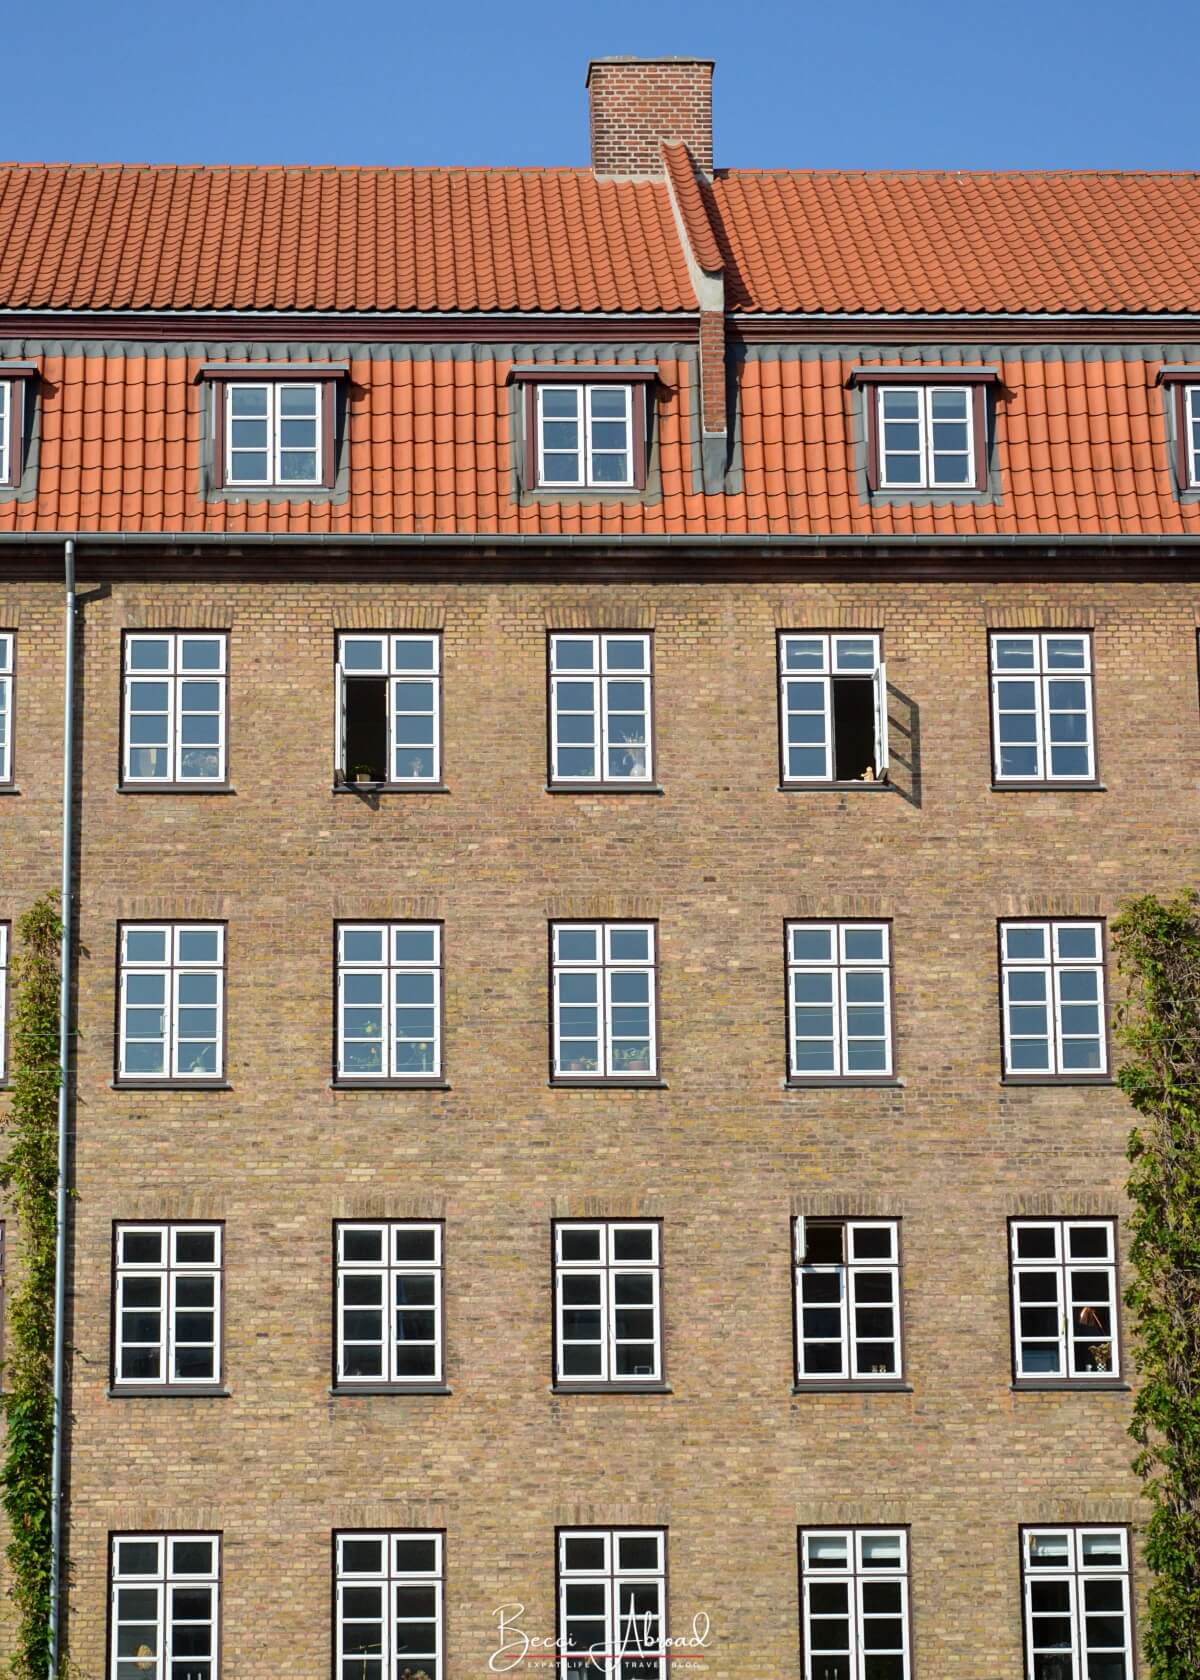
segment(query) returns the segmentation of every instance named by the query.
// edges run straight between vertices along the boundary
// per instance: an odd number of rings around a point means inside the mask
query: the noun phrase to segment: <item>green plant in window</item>
[[[1118,1033],[1128,1055],[1117,1079],[1141,1118],[1129,1137],[1132,1279],[1124,1296],[1134,1320],[1139,1384],[1130,1431],[1139,1447],[1134,1463],[1152,1507],[1145,1529],[1146,1557],[1152,1576],[1142,1634],[1151,1680],[1194,1680],[1200,1673],[1200,895],[1188,890],[1165,902],[1150,894],[1127,902],[1113,925],[1114,946],[1128,996],[1117,1012]]]

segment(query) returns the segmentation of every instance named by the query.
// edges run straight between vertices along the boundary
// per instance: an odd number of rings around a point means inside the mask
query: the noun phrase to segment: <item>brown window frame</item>
[[[1185,368],[1162,368],[1155,382],[1166,389],[1170,403],[1173,422],[1172,467],[1177,490],[1181,494],[1200,492],[1200,478],[1193,480],[1190,468],[1191,449],[1187,431],[1187,395],[1189,388],[1200,390],[1200,368],[1194,366]]]
[[[326,492],[334,487],[337,474],[337,398],[339,382],[349,378],[349,365],[336,363],[237,363],[229,364],[205,364],[200,371],[200,380],[212,390],[213,434],[212,480],[214,488],[249,500],[261,495],[285,492],[298,496]],[[299,383],[318,385],[321,405],[321,478],[314,484],[280,481],[258,484],[230,483],[226,476],[225,441],[227,388],[234,383],[268,384]]]
[[[989,479],[988,391],[1000,387],[1000,375],[994,368],[908,365],[858,367],[850,373],[846,386],[864,391],[867,486],[872,493],[923,496],[977,495],[987,490]],[[883,485],[880,458],[879,388],[900,386],[935,387],[966,386],[972,389],[972,412],[974,480],[960,485]]]
[[[0,475],[0,488],[16,488],[20,484],[25,465],[25,442],[29,405],[32,401],[32,383],[40,377],[40,371],[36,364],[22,362],[0,363],[0,382],[9,385],[9,420],[8,459],[6,471]]]
[[[519,386],[523,430],[526,489],[573,499],[587,495],[602,494],[631,496],[643,492],[646,486],[649,449],[649,405],[651,388],[658,378],[657,365],[627,365],[601,366],[518,366],[509,371],[509,382]],[[574,485],[541,482],[538,470],[537,404],[538,388],[554,384],[589,386],[604,384],[630,386],[631,440],[631,484],[611,485],[590,482]]]

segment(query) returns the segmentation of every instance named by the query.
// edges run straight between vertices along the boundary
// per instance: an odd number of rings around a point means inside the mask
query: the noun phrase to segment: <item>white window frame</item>
[[[555,1081],[588,1080],[650,1080],[657,1077],[656,989],[657,985],[657,925],[652,922],[603,921],[599,922],[563,922],[551,923],[553,988],[553,1074]],[[597,1003],[600,1067],[588,1070],[563,1069],[561,1051],[561,978],[570,973],[598,974]],[[612,1030],[612,976],[627,972],[648,974],[648,1068],[629,1071],[615,1066],[615,1048]],[[562,931],[592,930],[597,934],[598,961],[559,960],[559,941]],[[638,930],[647,932],[649,960],[612,959],[611,950],[613,930]]]
[[[1110,1383],[1121,1378],[1121,1357],[1117,1279],[1116,1220],[1109,1218],[1074,1219],[1065,1217],[1011,1219],[1009,1240],[1014,1376],[1019,1380],[1057,1384],[1067,1381],[1083,1386]],[[1056,1293],[1053,1303],[1040,1301],[1026,1304],[1043,1308],[1052,1305],[1059,1321],[1055,1345],[1059,1364],[1056,1373],[1024,1368],[1024,1343],[1029,1341],[1051,1346],[1051,1337],[1024,1337],[1021,1326],[1021,1280],[1027,1273],[1053,1277]],[[1111,1342],[1110,1368],[1100,1371],[1076,1368],[1075,1343],[1083,1338],[1073,1334],[1072,1315],[1075,1305],[1103,1307],[1108,1310],[1111,1335],[1097,1335],[1097,1342]],[[1080,1272],[1105,1274],[1108,1294],[1104,1300],[1076,1302],[1072,1274]],[[1074,1257],[1070,1252],[1071,1233],[1079,1229],[1105,1233],[1106,1251],[1103,1257]],[[1020,1233],[1032,1230],[1050,1232],[1054,1238],[1053,1256],[1023,1258],[1019,1253]]]
[[[439,1530],[391,1530],[357,1531],[346,1530],[335,1533],[334,1582],[334,1631],[336,1655],[335,1674],[340,1677],[348,1660],[345,1650],[346,1620],[344,1613],[344,1588],[376,1586],[381,1594],[381,1648],[378,1667],[363,1665],[369,1680],[400,1680],[402,1662],[407,1670],[426,1659],[433,1662],[439,1677],[445,1674],[445,1535]],[[413,1653],[394,1651],[393,1631],[398,1619],[416,1620],[425,1625],[429,1618],[399,1618],[398,1613],[400,1592],[411,1586],[435,1589],[434,1652]],[[356,1571],[346,1563],[346,1545],[358,1542],[380,1542],[383,1567],[373,1571]],[[419,1571],[404,1567],[400,1552],[404,1542],[433,1542],[435,1564],[431,1571]],[[359,1618],[374,1623],[376,1618]]]
[[[113,1386],[124,1388],[220,1388],[222,1380],[222,1323],[223,1231],[220,1224],[187,1221],[162,1224],[122,1223],[115,1227],[115,1291],[113,1321]],[[177,1305],[178,1280],[198,1277],[213,1280],[213,1371],[211,1377],[174,1376],[178,1313],[209,1310]],[[123,1370],[126,1347],[153,1345],[126,1343],[121,1331],[127,1281],[145,1278],[160,1279],[160,1334],[157,1344],[161,1374],[155,1378],[127,1377]],[[160,1236],[162,1259],[157,1263],[125,1260],[123,1243],[129,1233]],[[210,1262],[185,1261],[178,1258],[178,1238],[182,1233],[211,1235],[214,1259]],[[153,1310],[135,1307],[133,1311]]]
[[[419,786],[440,785],[442,774],[442,638],[440,633],[356,632],[337,635],[335,739],[337,752],[335,770],[343,780],[351,781],[354,767],[347,763],[346,732],[346,685],[362,677],[375,677],[386,681],[388,771],[385,786]],[[432,771],[427,775],[402,775],[397,773],[397,718],[404,715],[425,716],[429,713],[401,713],[398,708],[399,684],[408,681],[431,682],[433,694],[432,720],[433,746]],[[378,647],[381,653],[376,665],[347,668],[345,657],[347,646]],[[405,665],[399,656],[401,646],[420,645],[430,648],[430,664],[427,670]]]
[[[123,746],[122,779],[125,784],[152,787],[158,785],[204,786],[224,783],[226,776],[227,708],[227,637],[226,633],[188,632],[129,632],[124,636],[123,719]],[[162,776],[136,775],[131,768],[132,752],[138,744],[131,741],[132,689],[135,682],[161,682],[167,686],[167,735],[168,773]],[[218,719],[217,770],[211,777],[184,774],[183,757],[185,747],[183,721],[188,714],[182,710],[182,684],[190,681],[215,683],[218,690]],[[131,666],[132,649],[139,644],[165,641],[169,648],[168,665],[162,669],[136,669]],[[209,643],[218,649],[218,664],[211,669],[187,670],[182,667],[182,642]]]
[[[575,488],[591,488],[601,491],[634,488],[636,476],[633,384],[594,380],[575,383],[559,381],[537,383],[535,420],[537,464],[537,488],[551,491]],[[564,479],[546,480],[544,464],[545,420],[555,421],[566,417],[543,415],[543,397],[548,390],[577,393],[579,440],[580,475],[571,480]],[[626,428],[627,446],[624,451],[606,449],[594,450],[592,442],[592,398],[597,391],[623,392],[625,400],[624,424]],[[594,476],[593,465],[595,454],[627,454],[628,474],[622,479],[597,480]],[[614,423],[617,416],[599,416],[602,423]],[[568,453],[553,450],[548,453]]]
[[[653,726],[654,678],[652,637],[649,632],[563,632],[550,635],[551,780],[554,785],[645,785],[653,781]],[[630,743],[643,751],[644,767],[640,773],[618,774],[608,771],[609,747],[627,744],[611,741],[610,724],[611,717],[610,694],[613,685],[620,682],[641,683],[644,688],[645,743]],[[583,744],[559,741],[560,717],[566,715],[590,715],[593,720],[596,773],[589,776],[572,776],[559,770],[559,747]],[[589,684],[593,693],[590,713],[564,712],[559,703],[559,690],[564,683]],[[640,642],[644,649],[644,664],[640,670],[612,667],[609,661],[609,645],[615,642]],[[586,642],[592,645],[592,662],[589,670],[560,667],[557,661],[560,642]]]
[[[172,1586],[185,1585],[210,1590],[210,1616],[188,1621],[186,1625],[211,1628],[211,1655],[193,1659],[199,1666],[195,1672],[205,1680],[219,1680],[220,1664],[221,1535],[214,1533],[128,1533],[113,1534],[110,1538],[109,1586],[110,1620],[110,1680],[119,1680],[130,1660],[136,1660],[142,1680],[171,1680],[175,1630],[185,1619],[172,1616]],[[157,1604],[153,1630],[157,1651],[151,1656],[135,1659],[121,1658],[119,1631],[122,1626],[151,1627],[142,1615],[124,1620],[120,1613],[124,1591],[142,1595],[153,1590]],[[181,1572],[175,1567],[178,1547],[200,1543],[212,1544],[212,1568],[210,1572]],[[119,1567],[126,1544],[155,1547],[158,1565],[153,1573],[125,1573]]]
[[[567,1680],[577,1668],[583,1649],[572,1652],[569,1647],[572,1621],[604,1621],[604,1656],[611,1659],[622,1652],[630,1662],[637,1658],[639,1676],[654,1676],[654,1680],[666,1680],[669,1666],[667,1583],[667,1530],[654,1528],[559,1529],[556,1551],[558,1625],[561,1648],[557,1666],[560,1680]],[[621,1630],[620,1596],[622,1587],[649,1589],[656,1597],[659,1649],[643,1654],[633,1642],[626,1616],[626,1631]],[[603,1586],[603,1616],[570,1612],[570,1589],[571,1585]],[[654,1568],[621,1567],[620,1550],[622,1540],[642,1542],[656,1540],[656,1563]],[[578,1540],[603,1543],[603,1567],[599,1568],[568,1568],[568,1544]],[[615,1661],[602,1661],[598,1652],[591,1666],[597,1675],[615,1680],[625,1666]],[[648,1665],[657,1661],[657,1673]]]
[[[12,748],[15,651],[15,633],[8,631],[0,631],[0,724],[4,726],[0,730],[0,785],[9,785],[12,780]]]
[[[787,967],[788,1043],[789,1079],[822,1083],[832,1080],[885,1080],[894,1077],[894,1054],[891,997],[891,926],[887,921],[821,921],[796,919],[785,923],[785,958]],[[795,1018],[797,1006],[796,975],[814,972],[833,974],[834,1034],[832,1044],[834,1069],[819,1071],[797,1068]],[[846,1068],[848,1041],[848,1010],[855,1005],[848,997],[847,977],[860,971],[883,974],[884,1065],[883,1069],[861,1070]],[[792,933],[797,929],[830,931],[833,957],[827,961],[793,959]],[[881,930],[883,955],[880,961],[851,958],[846,956],[846,935],[849,930]]]
[[[1007,920],[1000,923],[1004,1073],[1006,1078],[1051,1078],[1072,1081],[1107,1078],[1107,1000],[1106,995],[1104,922],[1086,919],[1066,918],[1046,921]],[[1011,1009],[1030,1000],[1011,1000],[1011,976],[1016,972],[1044,974],[1049,1031],[1047,1042],[1050,1064],[1043,1068],[1015,1068],[1012,1063]],[[1063,1068],[1064,1037],[1091,1042],[1092,1034],[1063,1034],[1062,975],[1082,970],[1096,973],[1099,1064],[1092,1068]],[[1043,931],[1045,959],[1011,959],[1007,953],[1007,936],[1009,928],[1038,929]],[[1063,958],[1060,954],[1060,936],[1063,928],[1095,930],[1097,958]],[[1030,1034],[1015,1034],[1019,1038],[1029,1038]]]
[[[224,1046],[225,926],[219,923],[162,922],[124,922],[120,924],[120,969],[118,1078],[134,1081],[215,1083],[224,1080]],[[165,974],[165,1072],[149,1073],[127,1067],[127,1008],[157,1008],[153,1005],[127,1003],[128,979],[133,975],[145,973]],[[215,1009],[216,1070],[200,1073],[179,1068],[180,1035],[179,1026],[181,1008],[189,1007],[179,999],[181,975],[205,973],[216,975],[215,1003],[195,1006]],[[167,955],[165,961],[127,960],[128,937],[130,933],[162,932],[165,936]],[[215,962],[179,959],[182,936],[199,931],[216,933],[217,955]],[[215,1042],[204,1038],[197,1042]]]
[[[912,1680],[909,1586],[909,1540],[907,1528],[869,1525],[865,1526],[803,1528],[800,1535],[801,1608],[804,1680],[821,1680],[824,1669],[816,1664],[829,1655],[847,1655],[851,1680],[863,1680],[866,1655],[901,1655],[904,1680]],[[849,1649],[814,1652],[815,1634],[811,1604],[813,1584],[845,1584],[848,1615],[844,1618],[825,1613],[828,1620],[847,1620]],[[874,1618],[894,1619],[895,1611],[870,1611],[866,1605],[865,1587],[876,1581],[898,1582],[900,1589],[901,1650],[866,1651],[867,1623]],[[886,1568],[864,1565],[865,1542],[880,1538],[899,1541],[899,1567]],[[843,1567],[810,1562],[810,1541],[840,1539],[845,1547],[846,1563]]]
[[[404,921],[374,922],[339,921],[336,925],[337,994],[337,1081],[347,1083],[381,1081],[421,1084],[442,1079],[443,1049],[442,984],[442,924]],[[355,1071],[345,1069],[345,1012],[348,1007],[371,1008],[375,1005],[346,1005],[346,976],[359,973],[380,975],[383,979],[382,1071]],[[400,977],[407,974],[427,974],[433,977],[433,1069],[416,1073],[396,1072],[396,1010],[403,1006],[397,996]],[[385,955],[381,961],[347,960],[344,953],[346,932],[380,932]],[[432,934],[433,960],[403,960],[396,957],[396,936],[401,933]]]
[[[977,450],[985,446],[985,440],[976,437],[976,417],[973,387],[938,383],[929,385],[905,384],[878,384],[875,389],[876,438],[879,484],[882,489],[918,490],[944,490],[948,492],[969,493],[977,488]],[[945,481],[934,476],[933,419],[930,410],[930,398],[935,395],[956,394],[964,396],[966,406],[967,472],[965,479]],[[887,475],[886,431],[889,424],[918,424],[920,436],[921,476],[919,481],[891,481]],[[907,418],[884,418],[885,398],[896,391],[915,395],[918,400],[918,415],[915,421]],[[961,458],[963,451],[938,450],[938,454],[952,454]],[[913,451],[898,451],[909,455]]]
[[[799,1219],[793,1221],[793,1277],[795,1316],[795,1379],[798,1385],[849,1382],[865,1385],[902,1383],[904,1373],[901,1292],[900,1222],[881,1219]],[[807,1338],[824,1346],[838,1340],[840,1359],[837,1371],[805,1370],[804,1314],[806,1305],[828,1311],[835,1303],[805,1302],[803,1295],[805,1277],[830,1274],[839,1278],[839,1299],[836,1305],[840,1321],[839,1338]],[[858,1280],[865,1277],[887,1277],[890,1286],[894,1333],[889,1337],[865,1337],[857,1334],[857,1312],[875,1309],[885,1303],[858,1301]],[[806,1262],[808,1235],[815,1226],[837,1227],[842,1233],[843,1258],[841,1262]],[[893,1368],[890,1372],[858,1371],[855,1351],[859,1342],[890,1342],[893,1348]],[[887,1232],[890,1240],[890,1258],[854,1258],[854,1237],[858,1231]]]
[[[1094,782],[1096,775],[1096,757],[1092,639],[1089,632],[1041,632],[999,631],[989,634],[989,654],[993,751],[993,776],[997,784],[1052,783],[1066,785]],[[1051,763],[1049,687],[1054,681],[1076,681],[1082,683],[1085,695],[1086,741],[1061,744],[1087,747],[1087,771],[1071,774],[1055,773]],[[1001,716],[1033,715],[1035,743],[1037,756],[1037,768],[1033,775],[1006,774],[1002,768]],[[1001,709],[1001,684],[1007,681],[1025,681],[1034,684],[1035,702],[1034,712],[1020,714],[1012,707]],[[1027,668],[1003,668],[997,665],[997,645],[1004,642],[1031,642],[1033,664]],[[1058,668],[1048,665],[1050,642],[1077,642],[1083,649],[1083,664],[1075,668]]]
[[[339,1387],[370,1386],[418,1387],[444,1383],[443,1280],[443,1229],[439,1221],[353,1221],[338,1221],[336,1236],[337,1321],[335,1358],[336,1382]],[[432,1320],[433,1373],[413,1376],[399,1372],[399,1341],[396,1334],[396,1282],[400,1277],[430,1277],[433,1287]],[[382,1373],[366,1376],[346,1372],[345,1297],[348,1277],[372,1277],[380,1280],[380,1308],[382,1331],[380,1346]],[[376,1261],[347,1258],[346,1235],[363,1232],[379,1234],[381,1259]],[[428,1233],[432,1238],[433,1258],[411,1261],[400,1257],[399,1240],[403,1233]],[[378,1345],[361,1338],[349,1338],[351,1344]]]
[[[328,380],[305,381],[293,380],[226,380],[219,382],[225,387],[222,398],[224,419],[224,485],[232,488],[255,487],[285,490],[311,488],[325,483],[324,443],[325,421],[324,403],[329,399]],[[233,393],[261,389],[266,393],[267,405],[266,425],[267,435],[268,475],[261,478],[236,477],[233,468]],[[283,445],[281,439],[281,421],[290,418],[308,418],[281,415],[280,393],[284,390],[312,390],[315,402],[315,474],[310,478],[282,478],[281,467],[283,455],[293,451]]]
[[[875,723],[875,780],[887,778],[889,755],[886,665],[881,656],[881,637],[877,634],[787,632],[778,636],[778,671],[781,743],[781,782],[786,786],[835,783],[836,747],[834,739],[832,689],[834,680],[859,680],[873,685]],[[791,719],[795,717],[817,715],[817,708],[791,709],[789,684],[804,681],[820,684],[822,692],[823,742],[793,742],[790,738]],[[825,771],[806,775],[791,773],[788,750],[792,747],[824,747]],[[819,649],[820,662],[810,667],[789,668],[788,659],[795,644],[808,643]],[[869,668],[859,665],[843,666],[842,661],[851,656],[842,644],[870,645],[872,662]],[[853,781],[836,784],[847,786],[858,785]]]
[[[8,1022],[7,1015],[8,993],[9,945],[10,930],[8,922],[0,921],[0,1085],[7,1079],[7,1038]]]
[[[1090,1655],[1119,1654],[1123,1660],[1126,1680],[1133,1680],[1131,1581],[1128,1529],[1121,1525],[1063,1525],[1024,1527],[1021,1533],[1021,1567],[1027,1680],[1035,1680],[1037,1655],[1046,1650],[1070,1659],[1070,1673],[1076,1677],[1087,1676]],[[1094,1581],[1121,1582],[1123,1606],[1119,1612],[1109,1609],[1093,1612],[1107,1621],[1119,1617],[1124,1635],[1121,1647],[1088,1645],[1087,1583]],[[1067,1587],[1067,1606],[1040,1612],[1058,1622],[1069,1619],[1072,1643],[1069,1652],[1059,1644],[1045,1648],[1037,1643],[1037,1619],[1034,1608],[1034,1583],[1044,1581],[1064,1583]],[[1093,1536],[1119,1539],[1120,1564],[1089,1565],[1086,1560],[1086,1541]],[[1043,1538],[1064,1541],[1062,1564],[1040,1567],[1031,1562],[1036,1543]]]
[[[631,1220],[584,1221],[572,1220],[557,1222],[554,1235],[555,1292],[555,1371],[557,1386],[655,1384],[663,1381],[663,1325],[661,1283],[661,1237],[658,1222]],[[639,1373],[617,1373],[617,1317],[622,1303],[617,1302],[613,1279],[624,1274],[639,1274],[651,1278],[651,1309],[653,1316],[653,1362],[651,1371]],[[568,1307],[564,1300],[564,1279],[573,1276],[587,1276],[599,1280],[599,1296],[601,1372],[591,1376],[564,1371],[564,1317]],[[565,1259],[563,1253],[563,1235],[567,1232],[594,1232],[598,1238],[600,1258],[594,1260]],[[621,1259],[616,1256],[616,1233],[633,1231],[649,1235],[651,1254],[649,1259]]]
[[[15,405],[13,401],[13,382],[9,380],[0,380],[0,485],[8,485],[12,482],[13,450],[12,430]]]
[[[1183,442],[1186,466],[1185,476],[1188,488],[1200,488],[1200,384],[1190,384],[1185,387],[1184,415],[1185,435]]]

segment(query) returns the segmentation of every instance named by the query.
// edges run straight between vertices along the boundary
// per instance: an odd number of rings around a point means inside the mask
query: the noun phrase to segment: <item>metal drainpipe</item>
[[[53,1427],[51,1503],[51,1557],[48,1680],[56,1680],[59,1668],[62,1561],[62,1507],[65,1388],[65,1324],[68,1187],[68,1084],[70,1061],[70,1000],[73,923],[73,872],[72,868],[76,638],[75,540],[65,540],[65,663],[62,834],[60,909],[62,925],[60,965],[58,1134],[53,1382]]]

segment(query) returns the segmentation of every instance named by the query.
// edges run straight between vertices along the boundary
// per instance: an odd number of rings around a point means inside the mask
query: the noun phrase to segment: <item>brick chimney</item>
[[[613,57],[591,60],[588,70],[592,170],[597,177],[662,177],[663,166],[660,148],[662,141],[686,143],[699,170],[711,177],[713,166],[712,111],[713,60],[677,57],[656,59]]]

